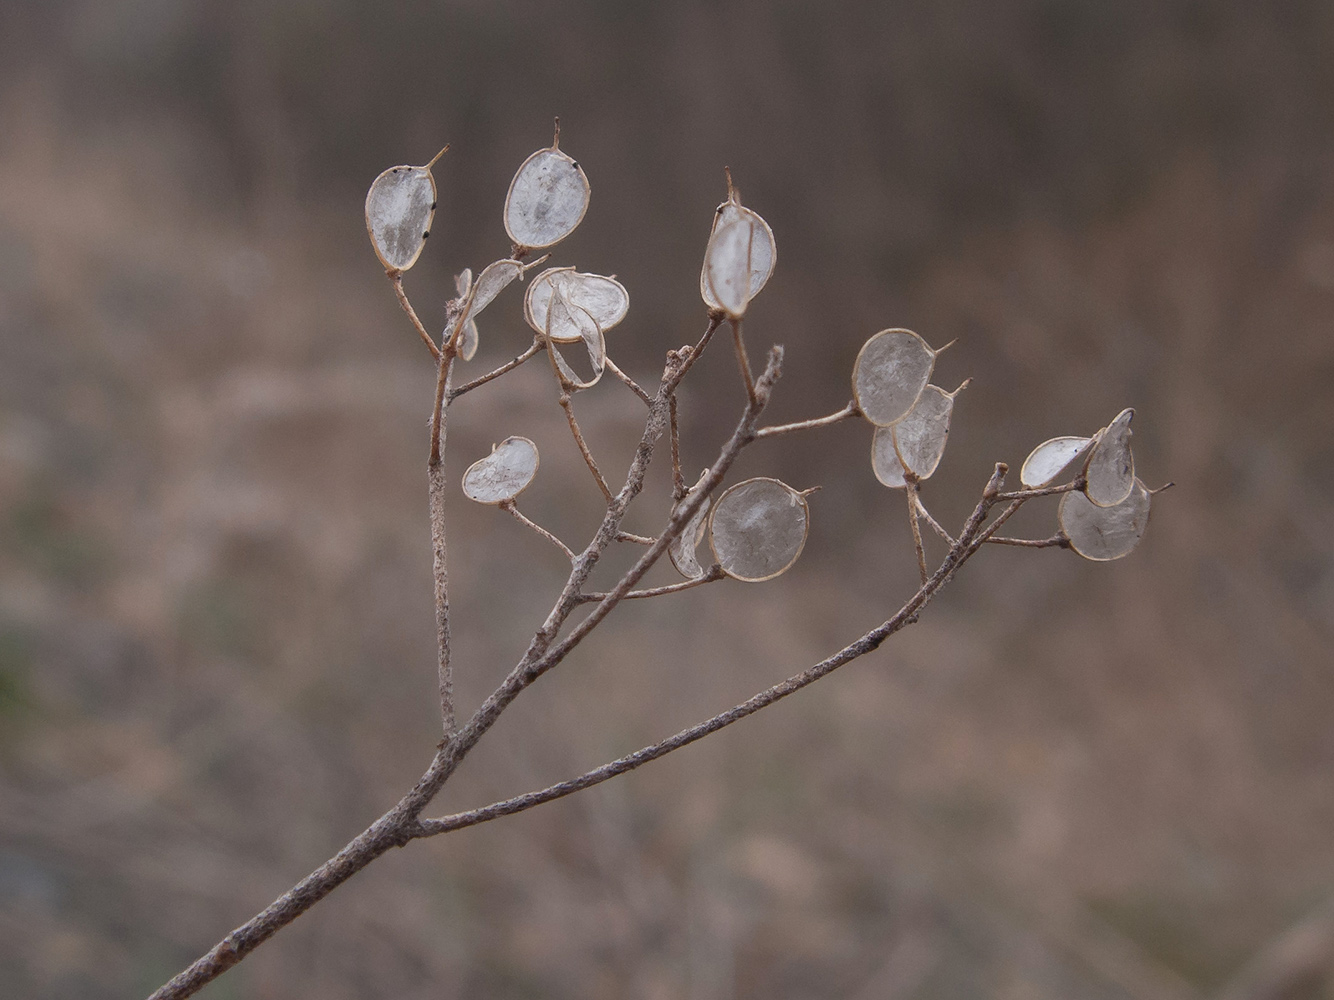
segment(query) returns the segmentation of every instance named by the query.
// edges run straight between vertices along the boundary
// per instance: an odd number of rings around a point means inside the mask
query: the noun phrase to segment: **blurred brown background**
[[[782,341],[789,359],[772,418],[797,420],[841,407],[857,346],[878,328],[907,325],[942,345],[941,384],[974,376],[926,503],[957,525],[997,459],[1017,464],[1040,439],[1091,431],[1134,404],[1138,469],[1151,486],[1174,478],[1139,552],[1106,567],[1057,551],[986,551],[913,629],[799,697],[601,790],[386,857],[205,992],[209,998],[1157,998],[1334,997],[1334,446],[1334,6],[1323,0],[958,0],[919,4],[150,0],[6,0],[0,7],[0,995],[17,998],[129,998],[146,993],[346,842],[415,781],[437,740],[424,465],[432,369],[372,255],[361,218],[365,187],[387,165],[424,161],[448,140],[433,238],[406,285],[429,326],[440,326],[453,272],[505,254],[500,203],[522,157],[549,142],[553,114],[594,188],[589,216],[556,260],[621,277],[633,296],[630,318],[607,339],[620,364],[650,382],[665,352],[702,331],[697,274],[725,163],[777,233],[780,265],[747,322],[754,352]],[[868,428],[852,424],[754,448],[737,471],[821,485],[808,549],[792,573],[765,586],[730,583],[622,610],[612,624],[515,706],[441,796],[442,813],[556,781],[703,718],[815,660],[885,617],[915,586],[902,500],[871,477]],[[452,573],[462,708],[473,708],[508,669],[563,579],[560,555],[504,516],[452,494]],[[548,375],[536,363],[454,408],[449,460],[456,473],[512,432],[535,438],[545,458],[527,513],[581,545],[597,518],[597,495],[563,427]],[[706,358],[683,401],[688,469],[710,462],[741,404],[735,367],[725,349]],[[603,467],[624,469],[643,408],[611,380],[577,402]],[[477,373],[520,350],[529,337],[512,291],[484,315]],[[628,526],[652,532],[666,511],[661,469]],[[1049,534],[1050,505],[1017,527]]]

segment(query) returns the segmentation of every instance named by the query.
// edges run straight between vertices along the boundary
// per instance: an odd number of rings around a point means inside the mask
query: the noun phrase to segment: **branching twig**
[[[1070,548],[1070,540],[1062,533],[1043,539],[1025,539],[1005,537],[993,535],[986,538],[985,543],[1034,548],[1048,548],[1053,547]]]
[[[570,397],[568,391],[562,390],[559,400],[560,405],[564,411],[574,439],[583,458],[608,504],[612,502],[612,494],[590,451],[582,434],[573,412]]]
[[[497,504],[501,509],[505,510],[522,523],[555,545],[573,562],[576,557],[574,552],[562,541],[556,536],[524,515],[518,508],[513,500],[507,500]]]
[[[669,398],[670,436],[671,459],[672,465],[672,499],[675,504],[685,496],[687,489],[681,467],[677,396],[673,393]]]
[[[776,425],[759,429],[756,433],[757,439],[774,437],[798,431],[833,425],[860,415],[860,411],[856,405],[855,401],[850,401],[844,408],[832,414],[826,416],[783,425]]]
[[[389,279],[401,306],[408,316],[419,335],[430,351],[433,357],[439,360],[441,352],[424,326],[409,301],[402,284],[402,272],[396,269],[386,270],[386,274]]]
[[[919,488],[917,499],[917,504],[918,510],[921,515],[933,529],[939,535],[951,546],[955,543],[955,540],[950,534],[930,513],[922,501]]]
[[[501,376],[525,363],[542,350],[541,342],[535,339],[533,343],[522,353],[510,361],[492,371],[450,391],[447,396],[447,402],[451,403],[459,397]]]
[[[918,520],[918,509],[916,493],[918,485],[916,478],[912,476],[907,483],[904,491],[907,499],[909,521],[917,558],[922,585],[925,585],[928,579],[928,572],[924,548]]]
[[[753,404],[755,400],[755,383],[747,351],[745,346],[740,319],[732,319],[731,324],[737,361],[741,372],[746,389],[748,398]]]
[[[723,579],[725,575],[720,566],[714,564],[699,577],[678,583],[655,588],[627,592],[622,599],[626,600],[647,598],[680,592]],[[599,602],[608,598],[609,593],[586,593],[578,596],[579,603]]]
[[[634,379],[624,372],[608,357],[604,355],[604,363],[606,370],[610,371],[614,376],[626,385],[647,405],[652,406],[652,398]]]
[[[615,538],[616,541],[622,541],[645,545],[652,545],[656,540],[656,538],[639,535],[624,531],[617,531]]]

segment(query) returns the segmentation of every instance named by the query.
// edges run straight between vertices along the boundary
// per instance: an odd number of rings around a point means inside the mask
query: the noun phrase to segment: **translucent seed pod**
[[[405,271],[413,266],[421,253],[432,224],[437,200],[435,183],[430,169],[433,161],[425,166],[395,166],[381,173],[372,184],[366,197],[365,210],[366,225],[375,251],[383,266],[390,271]]]
[[[875,334],[863,346],[854,364],[852,387],[855,401],[862,414],[876,426],[889,426],[898,422],[910,413],[929,381],[937,354],[918,334],[904,329],[888,329]]]
[[[1079,458],[1086,455],[1094,439],[1088,437],[1062,436],[1047,440],[1033,449],[1025,460],[1020,472],[1020,481],[1024,487],[1032,489],[1043,488],[1057,481],[1061,474]]]
[[[890,488],[904,488],[907,484],[903,466],[894,447],[893,426],[876,427],[873,438],[871,455],[873,471],[878,481]]]
[[[606,356],[605,341],[597,322],[582,308],[571,304],[557,291],[552,297],[547,313],[547,348],[553,364],[563,383],[576,390],[590,388],[600,380],[605,370]],[[581,340],[587,349],[590,372],[586,377],[580,377],[556,346],[556,342],[569,342],[573,339]],[[551,331],[558,331],[565,337],[565,341],[558,341]],[[569,336],[572,331],[576,337]]]
[[[465,323],[459,343],[459,357],[464,361],[471,360],[475,355],[479,345],[479,334],[474,317],[479,310],[476,306],[476,297],[474,297],[474,305]],[[466,268],[455,277],[456,292],[460,301],[466,301],[472,288],[472,269]],[[445,337],[449,336],[450,330],[446,329]]]
[[[700,507],[668,549],[669,557],[675,569],[688,579],[696,579],[704,575],[705,570],[700,564],[697,557],[697,548],[703,537],[710,507],[706,500]],[[673,515],[697,494],[709,474],[709,470],[705,470],[700,479],[672,509]]]
[[[495,505],[514,499],[532,482],[538,468],[539,458],[536,446],[531,440],[518,436],[511,436],[493,448],[491,454],[472,464],[462,476],[462,488],[468,498],[480,503]]]
[[[715,212],[704,264],[701,270],[700,289],[702,299],[710,309],[725,308],[714,293],[709,276],[709,262],[712,258],[710,251],[715,237],[720,230],[737,221],[747,221],[751,227],[751,239],[749,249],[749,272],[747,301],[754,298],[768,281],[776,263],[776,243],[772,230],[764,219],[752,210],[742,206],[733,193]]]
[[[1058,518],[1061,529],[1079,556],[1092,561],[1108,561],[1122,558],[1135,548],[1147,527],[1152,496],[1138,478],[1132,480],[1132,490],[1122,502],[1113,506],[1099,506],[1091,502],[1084,494],[1076,492],[1064,494],[1058,508]]]
[[[757,246],[763,246],[763,234],[760,226],[748,217],[740,217],[718,229],[708,245],[704,265],[704,274],[708,291],[712,293],[712,303],[725,312],[729,318],[738,319],[742,317],[752,297],[751,279]]]
[[[581,222],[589,204],[590,190],[588,180],[578,163],[554,145],[540,150],[526,159],[513,178],[504,207],[504,223],[507,234],[516,246],[529,249],[549,247],[568,236]]]
[[[947,443],[955,395],[947,392],[934,385],[927,385],[911,411],[905,418],[890,427],[894,446],[902,466],[916,475],[919,480],[926,480],[936,471]]]
[[[726,491],[715,504],[709,520],[710,545],[716,561],[728,576],[747,582],[761,582],[780,575],[793,565],[802,551],[809,527],[809,509],[804,495],[778,480],[769,478],[756,478],[737,484]]]
[[[500,259],[486,266],[477,278],[476,289],[471,311],[474,317],[484,309],[512,282],[524,274],[524,267],[520,262],[510,259]]]
[[[604,333],[622,321],[628,312],[629,296],[624,286],[612,277],[577,272],[573,267],[547,269],[532,280],[525,297],[525,319],[536,332],[545,332],[547,328],[547,312],[553,293],[559,291],[569,303],[582,309],[592,316]],[[551,337],[559,343],[570,343],[579,340],[578,335],[558,334]]]
[[[1134,463],[1130,445],[1131,432],[1130,423],[1134,416],[1134,408],[1126,408],[1096,438],[1089,457],[1086,475],[1087,483],[1084,491],[1090,501],[1099,507],[1110,507],[1120,504],[1131,492],[1134,481]]]

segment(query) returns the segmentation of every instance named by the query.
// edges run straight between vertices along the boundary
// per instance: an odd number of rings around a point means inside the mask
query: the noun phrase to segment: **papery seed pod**
[[[475,355],[479,345],[479,332],[473,318],[478,310],[474,308],[465,321],[458,347],[458,357],[464,361],[471,360]],[[472,287],[472,269],[466,268],[454,277],[458,300],[466,302]],[[442,340],[447,340],[453,327],[445,329]]]
[[[709,511],[709,503],[704,501],[681,532],[668,548],[669,557],[674,567],[688,579],[697,579],[704,575],[705,570],[700,564],[697,557],[697,548],[703,538]],[[673,516],[698,493],[709,473],[706,468],[698,481],[672,509]]]
[[[623,285],[613,277],[578,272],[572,267],[546,269],[533,279],[525,296],[525,319],[536,332],[547,332],[547,313],[553,292],[558,291],[572,305],[579,307],[592,316],[604,333],[622,321],[628,312],[629,296]],[[549,335],[559,343],[574,343],[581,338],[576,334],[558,331]]]
[[[715,503],[709,522],[710,545],[716,561],[728,576],[747,582],[761,582],[780,575],[793,565],[801,553],[809,527],[809,510],[804,494],[777,480],[769,478],[754,478],[731,487]]]
[[[741,315],[731,308],[739,305],[741,313],[768,281],[776,263],[776,243],[772,230],[764,219],[751,209],[743,207],[731,186],[729,176],[729,198],[716,210],[701,272],[700,289],[703,300],[710,309],[722,309],[734,316]],[[716,256],[713,252],[714,242],[721,232],[737,222],[747,223],[744,260],[735,252]],[[714,280],[725,281],[729,290],[730,306],[721,301],[713,286]],[[738,241],[742,238],[738,231],[728,238]],[[717,273],[711,278],[711,268]]]
[[[893,426],[876,427],[873,437],[871,454],[873,471],[878,481],[890,488],[904,488],[907,484],[904,469],[894,446]]]
[[[382,172],[371,185],[366,198],[365,209],[366,224],[375,252],[387,271],[405,271],[413,266],[420,254],[432,224],[437,200],[435,183],[430,170],[444,150],[425,166],[400,165]]]
[[[512,282],[523,275],[525,268],[518,260],[502,259],[490,263],[478,276],[476,282],[476,290],[472,304],[471,313],[474,317],[482,311]]]
[[[600,380],[605,370],[606,357],[605,342],[597,322],[583,309],[568,302],[558,291],[551,298],[547,312],[547,350],[554,366],[563,383],[575,390],[590,388]],[[591,373],[586,377],[579,376],[557,347],[557,342],[569,342],[573,339],[582,341],[587,351]],[[558,341],[552,331],[561,331],[565,341]],[[571,332],[575,334],[575,338],[568,336]]]
[[[466,497],[480,503],[494,505],[514,499],[532,482],[538,468],[539,458],[536,446],[531,440],[518,436],[511,436],[493,448],[492,453],[472,464],[462,476],[462,487]]]
[[[1100,506],[1093,503],[1082,493],[1074,492],[1064,494],[1058,508],[1058,519],[1062,531],[1069,540],[1072,548],[1083,558],[1093,561],[1111,561],[1128,555],[1139,542],[1148,524],[1152,495],[1136,477],[1126,498],[1114,506]]]
[[[549,247],[568,236],[581,222],[589,204],[590,186],[579,164],[555,145],[534,153],[526,159],[514,176],[505,202],[504,223],[507,234],[516,246],[529,249]]]
[[[937,354],[918,334],[904,329],[888,329],[875,334],[863,346],[854,364],[852,387],[855,401],[863,416],[876,426],[891,426],[909,414],[929,381]]]
[[[1108,507],[1118,505],[1130,494],[1134,481],[1134,463],[1130,443],[1131,434],[1130,424],[1135,412],[1132,408],[1127,408],[1096,436],[1087,465],[1085,493],[1089,500],[1097,506]]]
[[[904,467],[916,475],[919,480],[928,479],[937,469],[947,442],[955,397],[964,386],[949,394],[935,385],[927,385],[908,416],[891,427],[895,448]]]
[[[1034,489],[1047,487],[1056,481],[1066,469],[1073,465],[1077,459],[1086,456],[1094,439],[1089,437],[1063,436],[1050,439],[1035,447],[1025,460],[1020,472],[1020,481],[1024,487]]]

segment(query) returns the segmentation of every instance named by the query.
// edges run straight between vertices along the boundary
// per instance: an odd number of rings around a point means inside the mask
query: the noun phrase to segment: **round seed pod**
[[[734,318],[742,313],[748,303],[767,283],[776,263],[776,243],[772,230],[764,219],[752,210],[744,207],[732,196],[719,207],[716,211],[701,273],[700,288],[702,299],[710,309],[722,309]],[[730,234],[727,239],[731,245],[720,246],[715,253],[715,246],[724,230]],[[715,281],[723,282],[727,295],[721,298],[714,288]],[[746,227],[740,230],[730,229],[738,222]]]
[[[624,286],[612,277],[578,272],[572,267],[546,269],[533,279],[525,296],[525,319],[536,332],[547,332],[547,314],[552,295],[558,292],[571,304],[580,308],[592,316],[604,333],[622,321],[628,312],[629,296]],[[548,335],[559,343],[573,343],[581,339],[577,333],[558,330]]]
[[[916,333],[903,329],[888,329],[875,334],[863,346],[854,364],[852,387],[855,401],[862,414],[876,426],[891,426],[909,414],[929,381],[937,353]]]
[[[525,160],[513,178],[504,207],[504,223],[507,234],[516,246],[531,249],[550,247],[568,236],[582,220],[589,204],[590,190],[588,180],[577,162],[554,145],[536,152]]]
[[[477,315],[493,301],[505,287],[524,273],[524,267],[518,260],[502,259],[490,263],[477,277],[476,288],[471,311],[473,316]]]
[[[1126,408],[1096,436],[1088,461],[1085,494],[1091,502],[1100,507],[1111,507],[1119,504],[1130,494],[1135,480],[1133,456],[1130,445],[1131,432],[1130,424],[1135,412],[1132,408]]]
[[[1020,479],[1023,486],[1030,489],[1043,488],[1052,484],[1079,458],[1086,455],[1094,439],[1089,437],[1061,436],[1045,441],[1033,449],[1025,460],[1020,472]]]
[[[709,520],[710,545],[716,561],[729,577],[748,582],[759,582],[779,576],[795,563],[804,545],[809,525],[809,509],[805,497],[798,491],[776,479],[756,478],[735,485],[726,491],[715,504]]]
[[[915,474],[919,480],[928,479],[937,469],[947,442],[955,396],[933,385],[927,385],[909,414],[890,428],[897,453],[904,467]]]
[[[462,488],[468,498],[480,503],[494,505],[514,499],[532,482],[538,468],[539,458],[536,445],[525,437],[511,436],[493,448],[491,454],[472,464],[462,476]]]
[[[382,172],[371,185],[365,203],[366,225],[375,251],[383,266],[390,271],[405,271],[413,266],[421,253],[432,224],[436,205],[436,186],[429,166],[414,166],[400,165]]]
[[[1111,561],[1128,555],[1138,543],[1148,524],[1152,496],[1137,477],[1132,483],[1132,489],[1123,501],[1113,506],[1100,506],[1093,503],[1082,493],[1073,492],[1064,494],[1058,507],[1058,519],[1062,531],[1069,540],[1074,551],[1084,558],[1093,561]]]

